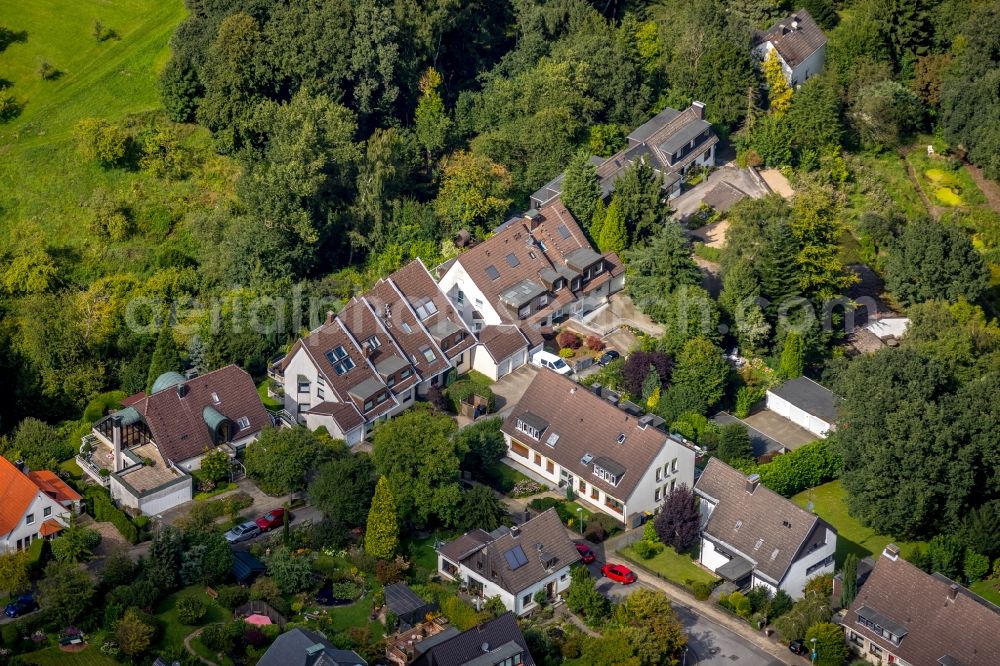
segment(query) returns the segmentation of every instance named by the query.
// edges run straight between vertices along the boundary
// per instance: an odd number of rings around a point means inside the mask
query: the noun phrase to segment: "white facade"
[[[108,488],[112,498],[124,506],[148,516],[154,516],[193,499],[193,479],[189,476],[183,476],[168,484],[144,493],[138,493],[127,485],[127,471],[123,474],[113,475],[109,478],[110,482]]]
[[[776,54],[782,66],[782,70],[789,85],[794,88],[800,85],[810,78],[820,73],[824,66],[825,60],[826,42],[795,68],[789,66],[779,53]],[[766,41],[754,48],[754,54],[763,62],[771,51],[776,51],[772,42]]]
[[[569,566],[562,567],[543,579],[528,587],[515,593],[509,592],[481,575],[458,563],[449,560],[438,554],[438,570],[442,575],[454,580],[466,582],[473,581],[482,587],[482,598],[487,599],[494,597],[499,597],[507,609],[517,615],[522,615],[529,612],[537,607],[534,597],[537,592],[541,590],[552,591],[552,597],[563,592],[568,588],[570,583]],[[457,575],[449,574],[446,567],[446,563],[458,569]]]
[[[501,318],[499,314],[468,274],[460,262],[455,261],[441,279],[438,285],[440,289],[448,298],[452,305],[469,327],[477,333],[485,326],[505,323]],[[473,311],[478,312],[482,317],[475,317]]]
[[[518,351],[497,363],[483,345],[477,345],[470,353],[474,352],[472,369],[485,375],[492,379],[497,380],[527,363],[528,353],[526,348]]]
[[[28,548],[32,542],[40,538],[40,532],[42,525],[46,520],[54,519],[65,527],[69,520],[69,510],[64,507],[56,500],[38,490],[25,512],[20,518],[16,526],[8,533],[0,536],[0,553],[11,552]]]
[[[770,391],[766,392],[766,408],[787,419],[821,438],[825,438],[832,429],[832,424],[816,416],[810,414]]]

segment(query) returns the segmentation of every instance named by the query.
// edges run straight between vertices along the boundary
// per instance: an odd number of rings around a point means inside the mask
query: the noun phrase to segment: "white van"
[[[557,355],[546,351],[539,351],[534,354],[531,360],[532,364],[541,367],[550,369],[560,374],[565,375],[572,373],[572,368],[561,358]]]

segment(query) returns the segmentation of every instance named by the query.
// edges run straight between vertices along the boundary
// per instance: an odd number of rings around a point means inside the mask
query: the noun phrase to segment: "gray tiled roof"
[[[513,614],[508,612],[495,619],[489,621],[435,644],[428,649],[422,645],[423,653],[413,662],[412,666],[480,666],[484,664],[496,664],[520,651],[523,655],[523,666],[536,666]],[[512,644],[517,646],[518,650],[511,650]],[[424,641],[432,640],[438,638],[435,636]],[[482,657],[491,657],[484,662]]]
[[[299,628],[296,628],[278,636],[264,655],[257,662],[258,666],[330,666],[367,666],[367,662],[353,651],[338,649],[320,633]]]
[[[787,381],[769,391],[811,415],[818,417],[829,423],[835,422],[837,415],[836,408],[837,396],[833,392],[812,380],[805,377],[798,377]]]

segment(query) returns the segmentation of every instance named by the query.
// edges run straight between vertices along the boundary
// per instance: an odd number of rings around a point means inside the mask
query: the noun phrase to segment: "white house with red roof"
[[[79,511],[81,499],[79,494],[53,473],[47,470],[27,472],[0,456],[0,554],[27,549],[33,541],[52,537],[69,525],[69,515]]]

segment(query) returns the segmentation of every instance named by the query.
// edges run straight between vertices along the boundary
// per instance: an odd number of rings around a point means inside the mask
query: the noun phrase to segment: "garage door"
[[[511,363],[510,359],[506,359],[499,364],[497,371],[497,379],[501,378],[510,372],[511,368]]]
[[[527,357],[527,351],[521,351],[513,356],[512,368],[515,369],[526,363]]]

